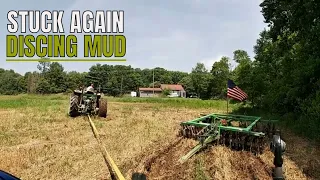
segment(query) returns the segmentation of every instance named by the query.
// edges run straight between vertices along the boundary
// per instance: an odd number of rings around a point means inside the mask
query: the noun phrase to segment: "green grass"
[[[209,180],[208,176],[206,175],[204,162],[203,161],[203,157],[199,157],[196,159],[195,166],[195,175],[194,179],[197,180]]]
[[[25,95],[11,96],[0,96],[0,108],[6,109],[11,108],[15,108],[13,109],[20,108],[33,107],[37,107],[44,110],[49,107],[59,105],[67,101],[68,97],[67,96],[59,95],[27,95],[23,94]]]
[[[113,102],[120,102],[141,103],[155,103],[160,104],[163,106],[176,107],[197,108],[212,108],[223,109],[227,109],[227,102],[224,100],[202,100],[198,99],[180,98],[157,98],[159,97],[149,98],[130,97],[114,98],[109,98],[108,96],[108,101]],[[237,104],[230,104],[229,102],[229,106],[230,110],[240,105]]]
[[[157,104],[157,108],[164,107],[177,107],[181,108],[182,107],[194,109],[202,108],[207,109],[213,108],[216,109],[227,109],[227,105],[225,100],[206,100],[183,98],[150,98],[128,97],[117,98],[111,97],[103,97],[110,102],[114,102],[137,103],[146,103]],[[36,107],[41,110],[47,110],[51,107],[57,107],[63,103],[67,105],[69,99],[68,95],[59,94],[49,95],[35,95],[21,94],[23,95],[9,96],[0,96],[0,108],[6,109],[11,108],[17,108]],[[238,107],[238,104],[229,104],[229,111]]]

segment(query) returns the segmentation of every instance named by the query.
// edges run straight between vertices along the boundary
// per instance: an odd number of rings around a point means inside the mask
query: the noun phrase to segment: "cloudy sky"
[[[0,7],[2,13],[0,34],[2,35],[0,68],[12,69],[20,73],[36,70],[37,63],[6,62],[6,44],[5,35],[7,35],[7,12],[11,10],[64,10],[64,23],[70,23],[71,10],[90,10],[94,11],[99,10],[124,10],[125,20],[124,28],[127,41],[127,52],[126,56],[127,62],[109,63],[107,64],[120,64],[129,65],[139,68],[145,68],[162,67],[171,70],[177,70],[190,72],[197,62],[202,62],[209,68],[223,56],[228,56],[232,58],[233,51],[237,49],[242,49],[247,51],[251,57],[254,56],[253,49],[260,32],[266,27],[259,5],[261,1],[253,0],[170,0],[153,1],[141,0],[89,0],[57,0],[53,1],[31,0],[14,0],[8,1]],[[72,62],[62,63],[67,71],[75,70],[80,71],[87,71],[89,67],[96,63]],[[66,31],[70,25],[64,24]],[[79,46],[79,52],[83,48]]]

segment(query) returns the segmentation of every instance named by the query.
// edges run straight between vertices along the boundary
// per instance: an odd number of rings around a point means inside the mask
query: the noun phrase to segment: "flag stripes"
[[[232,80],[229,79],[228,81],[228,85],[227,96],[237,100],[242,101],[246,100],[248,97],[248,95],[237,86],[235,84]]]

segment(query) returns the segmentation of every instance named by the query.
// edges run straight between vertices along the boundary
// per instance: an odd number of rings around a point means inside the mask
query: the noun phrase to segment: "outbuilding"
[[[162,92],[162,89],[160,88],[139,88],[139,97],[153,97],[153,95],[156,97],[160,96]]]

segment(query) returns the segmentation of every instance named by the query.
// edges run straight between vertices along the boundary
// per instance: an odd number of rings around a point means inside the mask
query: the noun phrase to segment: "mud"
[[[190,139],[178,139],[174,142],[165,146],[157,151],[155,151],[150,155],[141,159],[138,169],[135,169],[135,172],[141,172],[147,175],[147,179],[152,180],[165,180],[196,179],[234,180],[238,179],[245,180],[272,180],[273,155],[269,150],[258,156],[246,151],[234,151],[224,146],[211,146],[195,155],[182,165],[178,161],[181,157],[188,153],[197,143],[197,141]],[[284,162],[285,167],[284,170],[285,178],[294,180],[299,179],[307,179],[305,175],[296,167],[294,163],[285,157]]]
[[[156,180],[165,179],[170,180],[170,179],[174,180],[183,179],[194,179],[193,176],[193,166],[195,158],[191,158],[189,162],[182,165],[178,162],[179,158],[184,155],[188,153],[197,143],[196,141],[188,139],[189,140],[183,139],[176,144],[170,147],[166,152],[161,154],[155,158],[153,158],[153,160],[149,166],[146,167],[148,167],[146,175],[147,175],[148,179],[158,179]]]

